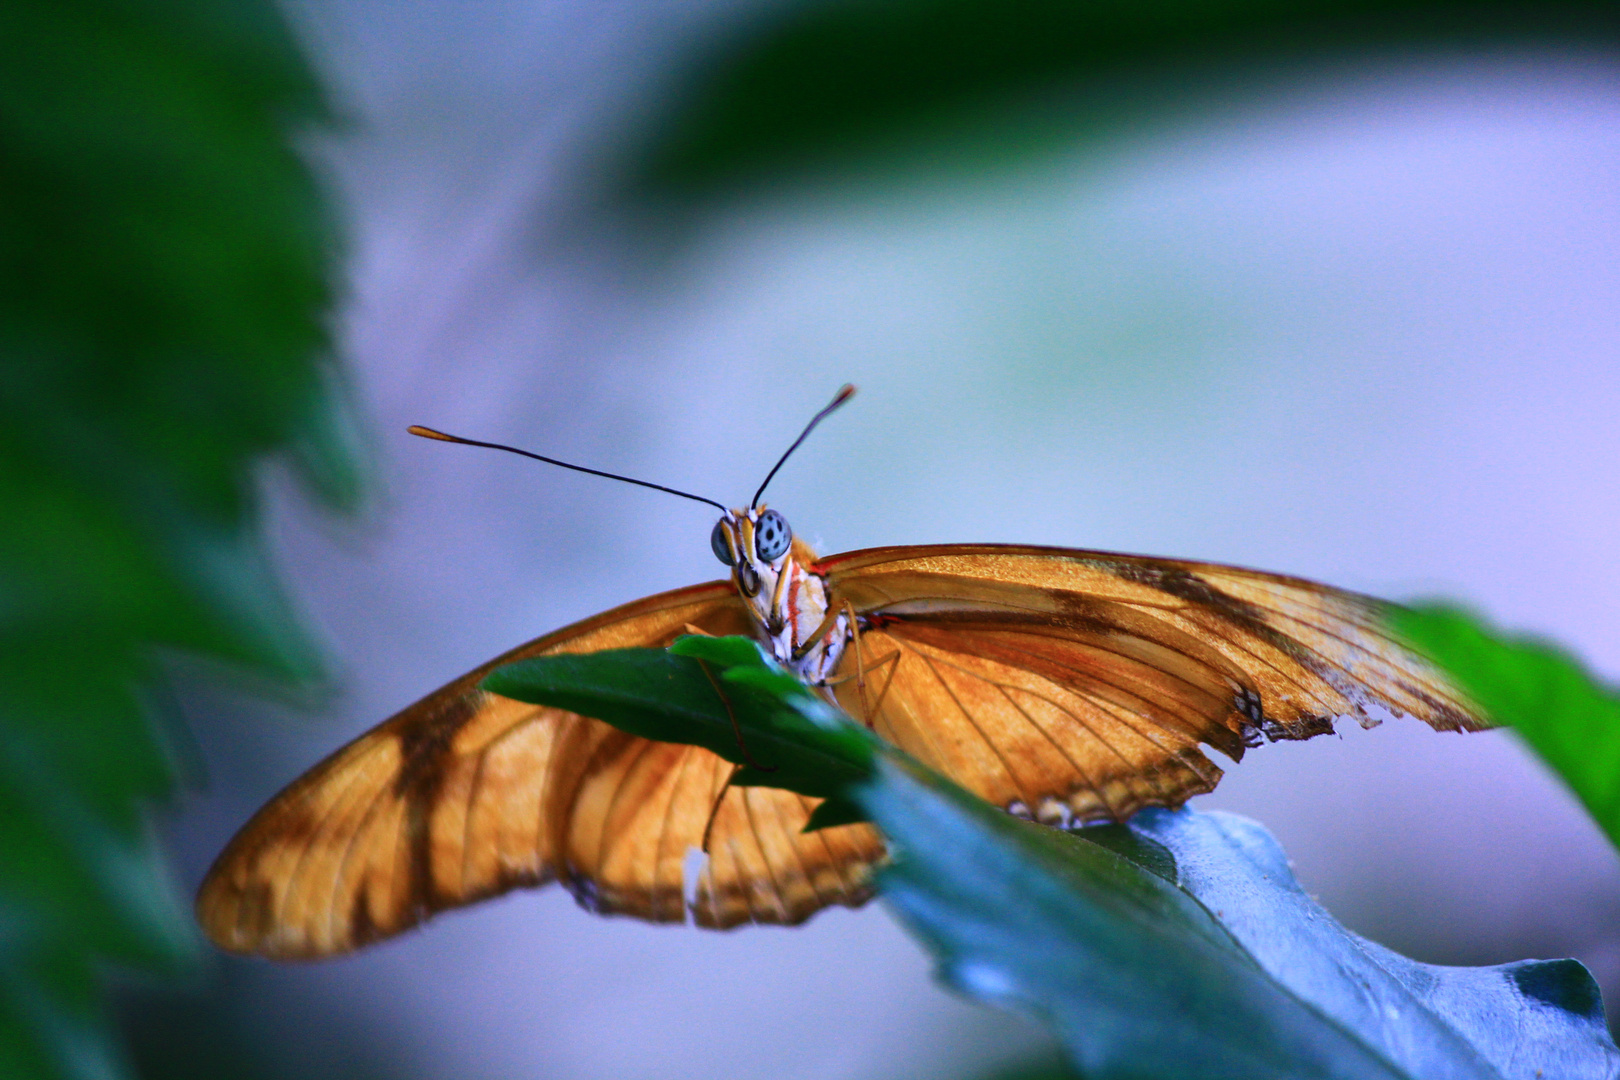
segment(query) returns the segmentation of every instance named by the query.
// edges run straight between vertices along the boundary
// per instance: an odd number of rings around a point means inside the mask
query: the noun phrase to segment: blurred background
[[[92,884],[130,915],[130,947],[97,942],[34,876],[46,841],[6,838],[3,1038],[36,1039],[39,1076],[918,1078],[979,1075],[1053,1053],[1038,1026],[953,999],[881,906],[824,912],[805,927],[713,933],[589,917],[558,889],[504,897],[346,959],[288,967],[215,956],[188,929],[185,899],[229,835],[278,788],[340,743],[498,651],[619,602],[719,576],[707,511],[680,499],[404,434],[417,422],[739,502],[840,382],[862,392],[783,469],[770,501],[824,553],[882,544],[999,541],[1088,547],[1248,564],[1396,599],[1443,595],[1570,646],[1608,678],[1620,673],[1620,261],[1620,34],[1607,5],[1149,4],[935,1],[384,4],[349,0],[264,5],[190,0],[8,15],[73,62],[14,56],[5,137],[104,185],[160,145],[169,175],[246,168],[248,217],[222,210],[195,265],[218,278],[229,243],[260,243],[240,276],[282,306],[232,339],[221,327],[253,305],[220,299],[205,343],[130,351],[130,327],[45,335],[37,272],[108,258],[88,229],[8,233],[8,400],[27,413],[9,451],[19,483],[55,468],[125,512],[200,610],[234,612],[215,636],[122,615],[117,640],[62,629],[53,686],[86,684],[83,642],[101,643],[107,685],[141,687],[121,717],[152,762],[112,808],[95,801],[130,755],[51,705],[15,710],[8,782]],[[1255,816],[1280,838],[1305,885],[1350,927],[1425,961],[1465,964],[1576,955],[1620,1003],[1620,861],[1571,796],[1505,732],[1458,738],[1395,719],[1376,730],[1259,749],[1196,805]],[[88,596],[136,579],[89,543],[58,544],[51,494],[5,528],[16,581],[44,580],[67,552]],[[151,82],[160,121],[77,129],[49,109],[75,106],[17,70],[94,88]],[[182,147],[175,130],[216,117],[136,43],[171,42],[221,98],[220,139],[259,130],[265,158]],[[165,218],[126,215],[149,244],[97,279],[107,296],[168,288]],[[77,291],[46,314],[72,327],[129,313]],[[8,598],[9,640],[31,640],[51,618]],[[7,177],[69,218],[79,189],[31,188]],[[186,480],[192,459],[220,462],[219,490]],[[5,692],[42,702],[32,668]],[[98,812],[117,842],[82,839]]]

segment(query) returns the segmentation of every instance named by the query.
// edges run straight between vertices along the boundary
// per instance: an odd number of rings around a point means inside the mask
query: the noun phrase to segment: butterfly
[[[1438,730],[1475,731],[1490,724],[1440,670],[1389,636],[1385,602],[1300,579],[1216,564],[1059,548],[988,545],[889,546],[819,558],[761,498],[771,479],[816,425],[855,392],[848,385],[813,418],[742,510],[678,490],[418,427],[426,437],[514,451],[553,464],[665,491],[720,508],[709,542],[730,577],[641,599],[520,645],[420,700],[326,758],[261,808],[221,853],[200,888],[195,912],[206,933],[223,949],[291,960],[339,954],[414,927],[436,913],[521,887],[560,882],[590,911],[718,928],[750,923],[797,924],[829,904],[860,905],[872,895],[871,870],[886,857],[882,837],[866,823],[801,832],[818,800],[780,789],[729,786],[733,765],[704,748],[648,741],[582,715],[496,696],[479,685],[495,667],[533,656],[667,645],[680,634],[750,635],[808,685],[902,749],[1008,812],[1058,826],[1123,820],[1146,806],[1176,806],[1215,787],[1223,772],[1199,747],[1207,744],[1234,761],[1263,741],[1324,735],[1346,714],[1371,727],[1380,711],[1416,716]],[[686,862],[694,847],[708,854],[689,894]]]

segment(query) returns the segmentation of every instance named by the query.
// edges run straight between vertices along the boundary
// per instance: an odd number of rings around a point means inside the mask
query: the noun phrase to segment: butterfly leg
[[[749,751],[744,740],[743,733],[728,698],[715,679],[706,662],[700,659],[698,663],[715,690],[728,714],[740,752],[748,765],[762,772],[775,772],[778,766],[766,766],[756,761]]]
[[[898,662],[901,655],[900,650],[896,650],[876,661],[869,670],[868,674],[875,675],[886,668],[887,673],[877,699],[868,706],[863,689],[862,696],[863,709],[866,709],[865,725],[870,729],[875,730],[875,721],[890,688],[898,668]]]
[[[794,648],[791,654],[791,660],[796,663],[804,658],[819,641],[828,634],[835,625],[842,612],[838,607],[829,606],[827,613],[815,630],[802,642]]]
[[[873,727],[872,713],[866,698],[864,654],[862,648],[859,621],[852,604],[847,599],[842,602],[842,611],[847,617],[852,646],[855,652],[856,664],[855,678],[858,698],[862,708],[864,724],[869,728]]]
[[[824,685],[831,687],[847,682],[852,678],[856,681],[857,692],[863,714],[862,721],[869,729],[874,729],[876,712],[886,697],[893,680],[900,654],[898,649],[875,663],[870,670],[874,673],[885,667],[889,668],[882,690],[876,703],[868,702],[866,678],[867,670],[861,640],[859,619],[851,603],[845,599],[841,609],[833,609],[847,616],[856,662],[856,673],[852,676],[844,676],[827,681]]]
[[[861,721],[870,729],[874,728],[876,712],[880,709],[892,683],[901,653],[897,650],[885,656],[875,662],[870,670],[874,674],[885,668],[889,669],[884,683],[877,700],[868,708],[862,692],[862,708],[867,714]],[[864,673],[860,672],[830,679],[819,685],[831,688],[839,686],[863,677]]]
[[[880,710],[890,688],[898,668],[898,662],[902,653],[897,648],[893,653],[887,655],[874,663],[872,670],[874,674],[884,668],[889,668],[881,691],[872,707],[872,715],[875,721],[876,712]],[[870,721],[868,727],[873,726]]]
[[[866,672],[858,617],[851,603],[846,598],[841,606],[848,619],[852,641],[856,656],[856,680],[857,692],[863,711],[863,722],[871,730],[875,725],[875,711],[868,701],[865,676]]]
[[[723,800],[730,789],[734,779],[743,766],[734,763],[712,804],[702,836],[700,850],[706,855],[708,855],[713,827]]]

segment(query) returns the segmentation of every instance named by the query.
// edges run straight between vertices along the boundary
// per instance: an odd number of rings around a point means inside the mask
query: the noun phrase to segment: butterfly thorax
[[[817,559],[814,550],[796,536],[774,560],[759,557],[771,553],[768,510],[762,506],[730,512],[721,522],[733,557],[732,581],[753,618],[756,636],[782,664],[810,685],[822,685],[832,676],[850,636],[848,614],[830,610],[830,598],[824,579],[811,569]]]

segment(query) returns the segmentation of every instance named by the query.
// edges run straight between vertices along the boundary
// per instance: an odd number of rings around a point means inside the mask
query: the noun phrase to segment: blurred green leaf
[[[1598,681],[1574,656],[1551,642],[1524,636],[1502,636],[1474,615],[1456,606],[1431,604],[1390,611],[1392,627],[1416,649],[1442,665],[1494,721],[1512,726],[1552,768],[1560,774],[1615,844],[1620,847],[1620,692]]]
[[[646,190],[694,192],[723,187],[785,168],[905,154],[930,166],[941,163],[940,142],[971,135],[977,159],[1002,161],[1030,148],[1072,144],[1076,131],[1098,132],[1155,113],[1202,106],[1235,81],[1354,55],[1423,49],[1491,48],[1516,40],[1568,43],[1586,48],[1620,39],[1620,8],[1595,0],[1450,3],[1443,0],[1090,0],[824,0],[777,8],[699,59],[670,95],[672,104],[632,157],[638,184]]]
[[[1013,818],[904,759],[884,756],[876,780],[856,794],[894,845],[895,861],[878,879],[883,898],[935,953],[944,979],[968,996],[1035,1015],[1055,1028],[1084,1076],[1099,1078],[1423,1078],[1613,1077],[1620,1057],[1605,1027],[1600,993],[1587,970],[1574,960],[1524,962],[1489,968],[1444,968],[1417,963],[1346,931],[1295,883],[1283,852],[1260,825],[1234,815],[1148,809],[1124,825],[1066,833]]]
[[[109,1077],[128,1072],[102,1006],[101,973],[110,962],[171,974],[194,963],[201,947],[150,836],[144,811],[171,788],[173,771],[153,710],[166,653],[179,649],[284,680],[312,678],[317,662],[277,590],[258,536],[256,468],[270,453],[286,454],[332,500],[352,499],[358,486],[339,378],[326,353],[336,231],[292,139],[326,120],[316,84],[270,0],[15,0],[0,6],[0,401],[7,420],[0,437],[0,813],[0,1072],[12,1077]]]
[[[778,787],[814,797],[836,796],[870,772],[874,738],[817,697],[809,688],[765,657],[757,644],[743,637],[716,638],[693,635],[680,638],[671,649],[629,649],[536,657],[498,668],[483,681],[485,690],[521,701],[570,709],[651,740],[698,745],[740,766],[733,784]]]

